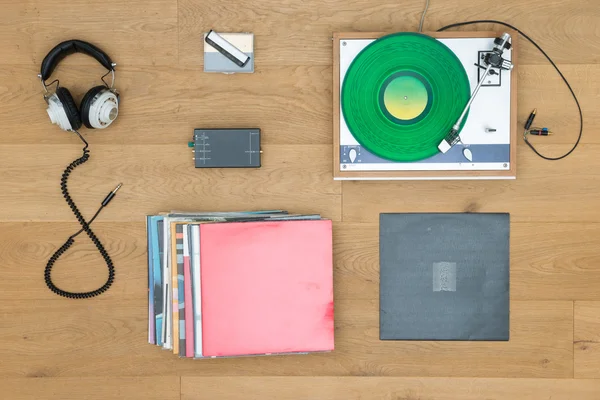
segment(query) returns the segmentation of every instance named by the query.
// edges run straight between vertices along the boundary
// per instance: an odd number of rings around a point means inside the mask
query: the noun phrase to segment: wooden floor
[[[415,31],[424,0],[369,0],[128,0],[80,1],[0,0],[0,175],[0,398],[10,400],[35,399],[323,399],[466,400],[517,399],[600,400],[600,18],[598,3],[590,0],[432,0],[425,29],[468,19],[494,18],[513,23],[535,37],[561,67],[582,102],[586,127],[581,145],[571,157],[559,162],[543,162],[520,141],[516,182],[333,182],[332,177],[332,31]],[[147,344],[147,291],[145,215],[173,209],[196,210],[273,209],[318,213],[334,220],[336,351],[330,354],[193,361],[183,360]],[[423,342],[382,342],[378,340],[378,216],[379,212],[456,211],[511,212],[511,331],[509,343]],[[104,296],[88,301],[65,300],[48,292],[42,274],[47,257],[78,227],[59,191],[62,169],[81,152],[77,138],[49,124],[36,74],[47,51],[59,41],[74,38],[86,39],[103,47],[118,64],[117,83],[123,98],[118,122],[105,131],[84,131],[91,147],[91,160],[72,175],[72,193],[88,218],[118,181],[125,185],[94,226],[113,257],[117,268],[115,285]],[[521,44],[519,58],[519,121],[537,106],[539,123],[551,127],[557,135],[536,140],[547,155],[560,155],[575,140],[578,120],[573,102],[553,70],[530,44]],[[195,127],[260,127],[263,132],[263,168],[256,170],[195,170],[187,144]],[[256,73],[230,76],[203,73],[202,33],[212,28],[218,31],[251,31],[256,36]],[[60,285],[75,290],[90,289],[103,282],[106,270],[89,241],[80,239],[53,274]],[[79,101],[86,89],[96,85],[103,68],[79,54],[63,62],[56,75]]]

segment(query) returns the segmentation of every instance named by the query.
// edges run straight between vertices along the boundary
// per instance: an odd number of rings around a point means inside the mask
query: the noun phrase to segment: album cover
[[[472,340],[505,341],[509,338],[509,215],[476,213],[436,214],[415,213],[411,214],[380,214],[380,340]]]

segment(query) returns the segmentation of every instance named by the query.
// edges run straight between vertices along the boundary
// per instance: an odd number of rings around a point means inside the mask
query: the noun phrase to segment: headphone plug
[[[122,187],[122,183],[119,183],[114,190],[109,193],[102,202],[102,207],[104,207],[108,205],[108,204],[113,198],[116,194],[118,190]]]

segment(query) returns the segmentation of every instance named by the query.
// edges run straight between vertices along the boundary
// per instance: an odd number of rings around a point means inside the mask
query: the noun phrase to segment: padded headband
[[[109,71],[114,69],[111,58],[103,51],[94,45],[80,40],[69,40],[61,43],[56,46],[47,54],[42,63],[40,72],[42,80],[45,81],[51,76],[58,63],[67,56],[76,53],[81,53],[86,54],[94,58]]]

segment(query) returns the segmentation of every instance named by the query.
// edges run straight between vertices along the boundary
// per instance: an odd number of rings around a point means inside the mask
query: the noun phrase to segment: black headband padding
[[[94,45],[80,40],[69,40],[61,43],[56,46],[47,54],[42,63],[41,68],[41,78],[45,81],[51,76],[58,63],[67,56],[76,53],[81,53],[86,54],[94,58],[103,66],[108,70],[113,70],[112,61],[108,55],[100,49]]]

